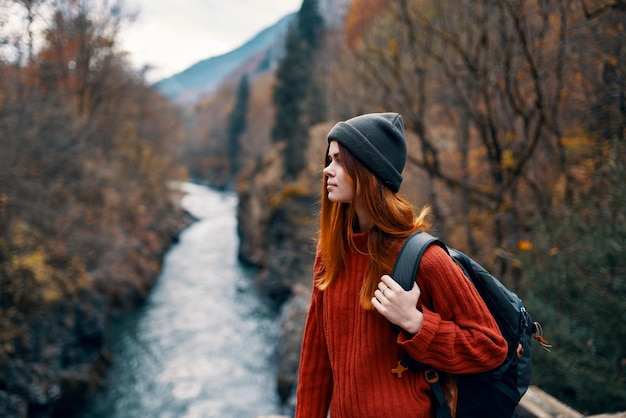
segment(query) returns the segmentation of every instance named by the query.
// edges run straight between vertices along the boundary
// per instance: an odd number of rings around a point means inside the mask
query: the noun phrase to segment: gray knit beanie
[[[372,113],[358,116],[336,124],[330,131],[328,135],[328,142],[335,140],[350,151],[350,153],[364,165],[390,189],[394,192],[398,192],[402,181],[402,173],[407,157],[406,139],[401,115],[394,113]]]

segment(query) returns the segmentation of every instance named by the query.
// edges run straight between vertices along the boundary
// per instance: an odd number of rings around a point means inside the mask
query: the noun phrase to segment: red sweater
[[[296,418],[326,418],[329,410],[333,418],[402,417],[434,417],[429,396],[429,385],[421,373],[407,370],[400,379],[390,372],[397,364],[403,349],[416,359],[442,371],[453,373],[472,373],[490,370],[502,363],[506,355],[506,343],[482,299],[460,269],[439,246],[431,246],[424,253],[416,280],[422,292],[418,304],[424,314],[423,326],[416,335],[400,334],[396,336],[388,321],[375,310],[367,311],[359,305],[359,293],[371,258],[366,255],[368,232],[356,235],[355,240],[359,251],[349,251],[345,268],[326,291],[314,290],[305,328],[297,391]]]

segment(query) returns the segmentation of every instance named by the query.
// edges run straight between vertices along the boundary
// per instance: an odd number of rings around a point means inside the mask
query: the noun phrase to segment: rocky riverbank
[[[281,330],[278,356],[279,362],[277,379],[279,395],[287,406],[294,406],[298,366],[304,325],[309,306],[312,284],[312,274],[315,251],[314,237],[317,229],[317,217],[321,176],[321,165],[326,145],[325,136],[330,126],[321,125],[310,131],[315,138],[308,152],[309,168],[295,181],[285,184],[278,149],[266,155],[265,159],[240,177],[247,180],[239,183],[237,190],[239,195],[238,218],[238,229],[240,240],[239,258],[244,262],[259,267],[259,273],[256,280],[259,290],[280,305],[279,325]]]
[[[44,246],[33,252],[33,242],[43,242],[36,232],[26,226],[14,225],[10,242],[0,242],[0,417],[67,417],[76,412],[99,383],[112,360],[105,339],[105,327],[110,317],[128,312],[144,302],[160,271],[163,255],[177,238],[179,233],[190,221],[174,202],[179,199],[177,194],[167,205],[169,209],[157,211],[162,215],[142,214],[142,222],[134,222],[134,228],[122,244],[126,255],[122,260],[101,264],[91,270],[66,251],[61,243]]]

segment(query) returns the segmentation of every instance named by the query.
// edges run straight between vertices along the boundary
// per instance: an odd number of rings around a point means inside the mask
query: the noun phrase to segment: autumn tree
[[[115,59],[113,52],[118,31],[122,22],[131,19],[130,15],[123,14],[119,4],[100,4],[96,2],[79,2],[64,0],[57,3],[52,18],[52,24],[45,32],[46,46],[37,56],[43,71],[42,81],[47,89],[55,89],[73,98],[76,102],[79,112],[88,114],[103,100],[99,95],[106,81],[104,77],[108,76]]]
[[[563,162],[538,171],[535,156],[562,154],[560,123],[561,91],[564,82],[563,61],[566,45],[567,6],[564,2],[506,1],[439,2],[402,0],[390,3],[389,12],[377,21],[354,49],[357,59],[358,80],[363,80],[371,98],[387,108],[400,110],[405,116],[407,128],[417,134],[419,154],[412,157],[410,162],[424,169],[434,183],[431,187],[432,204],[438,209],[446,198],[438,192],[437,184],[459,190],[455,196],[460,218],[476,220],[475,228],[467,229],[466,247],[478,252],[477,235],[480,224],[481,235],[487,232],[493,239],[492,247],[514,248],[523,235],[526,213],[538,211],[545,214],[550,201],[549,184],[568,172]],[[519,204],[522,193],[524,205]]]

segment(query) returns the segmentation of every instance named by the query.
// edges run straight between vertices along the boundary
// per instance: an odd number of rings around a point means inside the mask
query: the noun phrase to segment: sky
[[[139,70],[147,64],[154,68],[145,75],[149,82],[154,82],[182,71],[198,61],[223,54],[237,48],[266,28],[272,25],[285,15],[299,10],[302,0],[125,0],[125,10],[138,13],[135,21],[122,29],[119,40],[122,48],[130,54],[129,58],[134,67]]]

